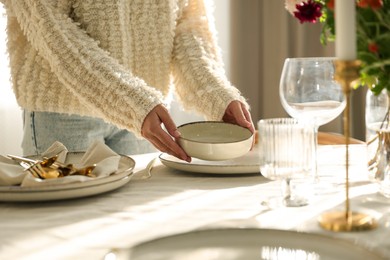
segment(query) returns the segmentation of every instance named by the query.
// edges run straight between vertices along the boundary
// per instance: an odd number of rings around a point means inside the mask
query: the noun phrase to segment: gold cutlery
[[[35,177],[42,179],[56,178],[68,176],[73,175],[81,175],[91,177],[97,177],[91,172],[95,169],[96,165],[87,166],[79,169],[73,166],[73,164],[64,164],[57,161],[58,157],[57,155],[48,158],[43,156],[42,160],[34,160],[29,158],[12,155],[8,155],[6,156],[17,162],[27,171],[28,171]]]

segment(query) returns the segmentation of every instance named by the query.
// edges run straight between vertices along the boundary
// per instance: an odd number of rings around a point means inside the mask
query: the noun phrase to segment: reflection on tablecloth
[[[390,255],[390,208],[387,200],[377,194],[375,185],[359,181],[355,182],[351,189],[352,207],[365,210],[370,210],[381,216],[379,220],[380,228],[369,232],[347,233],[333,233],[322,230],[317,223],[317,218],[321,213],[344,205],[344,192],[337,192],[316,197],[310,205],[305,207],[268,210],[260,204],[261,197],[279,195],[279,184],[268,180],[258,174],[230,176],[205,175],[171,170],[158,163],[152,172],[153,178],[143,179],[136,173],[145,167],[148,162],[159,154],[131,156],[136,160],[135,175],[130,183],[119,190],[97,196],[74,200],[43,203],[0,203],[0,242],[1,246],[0,259],[18,259],[28,256],[32,259],[69,259],[73,258],[100,259],[110,248],[130,246],[150,239],[181,232],[227,225],[296,230],[303,232],[311,232],[348,239],[363,245],[384,250]],[[336,149],[331,152],[335,157],[340,156],[340,149]],[[339,169],[336,173],[342,175],[343,171]]]

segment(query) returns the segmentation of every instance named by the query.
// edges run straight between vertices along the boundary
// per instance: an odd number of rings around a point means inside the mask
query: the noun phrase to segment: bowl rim
[[[206,144],[232,144],[242,142],[248,140],[253,137],[253,134],[249,129],[239,125],[231,123],[220,121],[194,121],[196,122],[191,122],[183,124],[177,127],[178,130],[181,131],[179,129],[185,127],[189,125],[200,124],[206,124],[210,123],[221,124],[232,125],[232,126],[241,128],[248,131],[250,135],[246,138],[243,138],[235,141],[227,142],[206,142],[198,141],[180,136],[179,139],[181,139],[195,143]]]

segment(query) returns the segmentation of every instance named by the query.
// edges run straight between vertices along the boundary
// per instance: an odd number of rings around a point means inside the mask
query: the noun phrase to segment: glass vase
[[[368,155],[368,169],[369,179],[374,182],[378,183],[380,193],[390,198],[390,121],[389,116],[390,100],[389,93],[385,88],[378,96],[369,90],[367,91],[366,100],[366,114],[365,118],[366,124],[366,139]]]

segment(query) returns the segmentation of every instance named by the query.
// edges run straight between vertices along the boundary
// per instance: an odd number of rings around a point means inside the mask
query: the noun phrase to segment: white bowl
[[[179,126],[178,129],[182,136],[178,140],[179,144],[188,155],[199,159],[212,161],[227,160],[242,156],[249,152],[251,148],[253,140],[253,135],[249,129],[233,124],[216,121],[200,121],[186,124]]]

